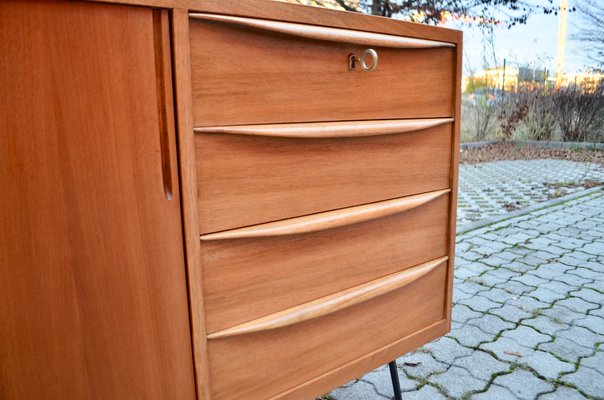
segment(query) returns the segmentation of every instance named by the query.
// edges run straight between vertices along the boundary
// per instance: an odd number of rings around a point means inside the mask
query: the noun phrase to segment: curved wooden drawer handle
[[[338,28],[309,25],[287,22],[238,17],[214,14],[198,13],[189,13],[190,18],[228,23],[285,34],[318,40],[349,43],[361,45],[396,48],[409,48],[413,49],[422,48],[455,47],[455,44],[451,43],[384,34]]]
[[[194,132],[198,133],[221,134],[229,134],[259,136],[291,138],[305,138],[310,139],[327,138],[363,137],[396,134],[417,131],[453,122],[454,118],[433,118],[429,119],[416,119],[394,120],[336,122],[275,124],[259,125],[220,126],[214,127],[194,127]]]
[[[358,304],[401,288],[426,275],[447,261],[449,257],[445,256],[379,279],[344,290],[340,292],[311,301],[298,306],[229,328],[209,334],[207,339],[216,339],[270,330],[284,327],[312,319],[318,318]]]
[[[442,190],[389,200],[320,213],[241,228],[202,235],[200,237],[202,241],[261,237],[282,236],[306,233],[336,228],[341,226],[350,225],[396,214],[405,211],[418,207],[450,192],[450,188]]]

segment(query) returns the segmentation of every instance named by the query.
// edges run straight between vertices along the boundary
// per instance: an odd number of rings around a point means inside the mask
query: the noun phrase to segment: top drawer
[[[437,117],[453,117],[455,64],[455,49],[453,44],[398,36],[274,21],[206,14],[191,14],[190,30],[194,125],[210,126],[266,123]],[[349,54],[359,56],[370,47],[378,53],[378,63],[375,70],[365,73],[358,63],[356,69],[349,72]],[[371,58],[367,57],[367,64],[371,65]]]

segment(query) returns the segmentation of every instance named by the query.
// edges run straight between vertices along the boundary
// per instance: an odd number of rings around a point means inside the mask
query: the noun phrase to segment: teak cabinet
[[[0,0],[0,186],[3,190],[0,212],[0,399],[312,399],[446,333],[450,329],[460,112],[461,32],[363,15],[258,0],[192,0],[38,1]]]

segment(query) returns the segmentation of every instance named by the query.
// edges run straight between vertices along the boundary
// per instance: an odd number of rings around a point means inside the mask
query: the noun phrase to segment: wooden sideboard
[[[312,399],[446,333],[450,329],[460,116],[461,32],[369,16],[259,0],[117,0],[113,1],[1,0],[0,5],[0,186],[3,190],[0,212],[0,399],[247,399]]]

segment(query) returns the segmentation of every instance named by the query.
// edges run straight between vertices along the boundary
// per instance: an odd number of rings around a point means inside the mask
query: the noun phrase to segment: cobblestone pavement
[[[404,400],[471,399],[514,399],[567,400],[604,397],[604,191],[600,190],[585,196],[466,233],[458,236],[454,291],[453,324],[451,333],[397,360]],[[388,367],[382,367],[332,392],[326,399],[347,400],[389,399],[393,396]]]
[[[604,167],[593,163],[583,163],[564,160],[545,159],[541,160],[522,160],[493,162],[473,165],[464,165],[460,166],[458,225],[504,214],[509,211],[522,208],[542,202],[554,196],[569,194],[582,190],[583,186],[576,186],[587,181],[604,182]]]

